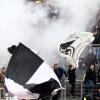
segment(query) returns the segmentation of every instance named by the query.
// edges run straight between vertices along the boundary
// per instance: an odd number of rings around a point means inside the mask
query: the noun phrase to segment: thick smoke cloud
[[[56,58],[59,57],[57,53],[57,47],[61,41],[62,41],[70,34],[74,32],[87,31],[87,29],[90,25],[90,28],[94,25],[97,12],[99,8],[100,2],[99,0],[54,0],[50,0],[46,1],[46,3],[42,5],[40,4],[34,4],[33,2],[24,0],[0,0],[0,48],[1,46],[0,53],[0,66],[7,65],[7,63],[9,60],[10,55],[9,54],[7,51],[7,48],[12,45],[15,44],[17,45],[20,42],[24,43],[26,45],[33,50],[34,49],[38,51],[40,56],[50,64],[51,64],[55,61],[53,60],[60,60]],[[88,24],[91,23],[91,25]]]

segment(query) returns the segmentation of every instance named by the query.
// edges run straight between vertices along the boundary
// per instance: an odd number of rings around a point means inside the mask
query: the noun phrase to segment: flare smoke
[[[1,67],[7,65],[10,56],[7,50],[8,47],[14,44],[16,45],[20,42],[24,43],[26,45],[31,49],[33,50],[34,49],[38,51],[40,56],[50,64],[54,63],[54,60],[59,60],[55,58],[58,56],[57,52],[57,48],[58,44],[62,41],[70,34],[74,32],[86,31],[92,28],[92,27],[95,23],[96,14],[97,14],[99,8],[100,2],[100,0],[53,0],[49,0],[45,2],[47,3],[41,4],[36,4],[29,0],[0,0],[0,48],[1,46],[0,53],[0,65]]]

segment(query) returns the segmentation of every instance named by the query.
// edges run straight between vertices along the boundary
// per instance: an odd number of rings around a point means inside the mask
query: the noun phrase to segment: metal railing
[[[83,96],[87,94],[85,93],[85,86],[83,80],[76,80],[76,83],[75,83],[75,96],[77,98],[78,96],[79,100],[82,100]],[[68,95],[69,94],[70,88],[72,86],[70,85],[68,80],[65,80],[64,84],[65,90],[63,90],[61,92],[60,100],[68,100],[68,98],[70,98],[71,96]],[[0,100],[2,99],[2,100],[15,100],[13,98],[15,98],[12,95],[9,95],[9,94],[7,95],[5,93],[2,92],[6,92],[4,91],[3,85],[0,87]],[[98,89],[98,84],[100,88],[100,83],[97,83],[96,86],[94,86],[94,90],[93,90],[93,96],[96,96],[97,93],[97,89]],[[49,100],[52,100],[52,99],[49,99]],[[4,96],[3,95],[4,94]],[[3,93],[3,94],[2,93]],[[45,97],[44,98],[45,98]],[[41,100],[41,99],[40,99]],[[45,99],[44,99],[45,100]]]
[[[83,80],[76,80],[75,87],[75,97],[77,98],[78,96],[79,100],[83,100],[81,99],[85,96],[89,96],[86,94],[86,88]],[[69,100],[67,98],[71,97],[68,95],[70,90],[70,85],[68,80],[65,80],[65,84],[64,88],[65,86],[64,95],[63,93],[64,97],[63,96],[62,100]],[[97,94],[98,86],[98,84],[100,89],[100,83],[96,83],[96,85],[94,85],[93,92],[93,97],[96,98]]]

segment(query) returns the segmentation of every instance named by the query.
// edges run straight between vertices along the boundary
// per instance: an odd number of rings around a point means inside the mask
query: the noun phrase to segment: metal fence
[[[74,98],[79,98],[76,100],[83,100],[83,97],[86,96],[88,97],[89,95],[86,94],[86,88],[83,80],[76,80],[75,89],[75,94]],[[68,80],[65,80],[65,86],[64,84],[65,89],[62,94],[61,96],[61,100],[70,100],[69,98],[73,97],[71,95],[71,97],[68,95],[70,90],[70,86],[71,87]],[[97,91],[100,87],[100,83],[96,83],[96,85],[94,85],[93,92],[93,98],[95,98],[97,97]],[[74,100],[74,99],[70,99],[72,100]],[[94,100],[95,99],[93,99],[93,100]],[[96,99],[96,100],[97,100],[98,99]]]
[[[75,96],[74,97],[79,99],[76,100],[82,100],[83,96],[86,95],[85,90],[85,86],[83,80],[76,80],[75,89]],[[68,80],[65,80],[64,85],[65,89],[61,91],[61,93],[60,100],[74,100],[72,99],[68,99],[72,97],[68,95],[70,90],[71,85],[70,85]],[[3,85],[0,85],[0,100],[17,100],[10,94],[6,95],[4,90]],[[98,83],[94,86],[93,95],[95,97],[96,97],[98,86],[100,87],[100,83]],[[44,96],[44,98],[45,98],[45,97]],[[51,100],[52,100],[52,99],[51,98]]]

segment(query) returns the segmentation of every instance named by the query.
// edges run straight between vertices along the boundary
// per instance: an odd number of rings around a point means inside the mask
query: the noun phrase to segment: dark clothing
[[[96,44],[100,44],[100,25],[98,25],[97,29],[95,25],[93,31],[94,32],[96,32],[97,33],[93,42],[91,43]]]
[[[85,83],[88,79],[89,80],[93,81],[94,84],[96,84],[96,73],[97,72],[93,71],[90,70],[86,72],[85,81]]]
[[[63,76],[64,74],[67,78],[67,72],[62,68],[58,67],[57,69],[54,69],[54,71],[60,81],[61,81]],[[59,100],[61,93],[61,92],[60,90],[57,94],[52,97],[52,100]]]
[[[89,95],[92,99],[93,97],[93,88],[95,83],[96,85],[96,72],[89,69],[86,73],[85,79],[84,84],[85,82],[85,94]]]
[[[76,80],[76,76],[75,72],[76,68],[71,70],[69,68],[68,73],[68,80],[71,82],[75,82]]]
[[[52,100],[59,100],[61,93],[61,92],[60,90],[57,94],[52,97]]]
[[[62,68],[56,68],[58,69],[54,69],[54,71],[59,79],[60,80],[61,80],[63,75],[65,75],[67,78],[67,72]]]
[[[47,97],[40,98],[37,100],[51,100],[51,96],[49,96]]]
[[[71,85],[70,93],[73,95],[74,95],[75,89],[76,77],[76,76],[75,72],[76,68],[71,70],[69,68],[68,73],[68,78],[69,82]]]
[[[93,42],[93,44],[100,44],[100,32],[98,34],[97,32],[97,36],[96,34],[94,41]]]
[[[62,86],[64,86],[65,78],[66,76],[67,78],[67,73],[63,68],[59,67],[57,68],[55,68],[54,71],[60,81]],[[64,76],[65,76],[65,77],[64,78]]]
[[[95,25],[93,28],[92,32],[96,32],[99,33],[100,31],[100,25]]]
[[[100,67],[97,73],[98,81],[99,83],[100,81]]]
[[[75,89],[75,82],[70,82],[69,80],[70,85],[71,83],[70,94],[72,94],[74,97]]]

